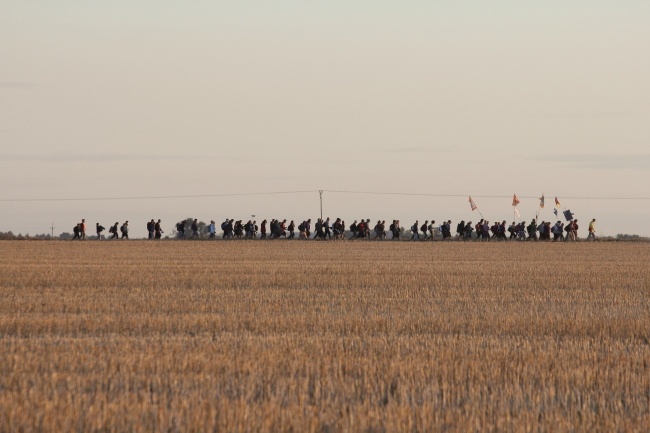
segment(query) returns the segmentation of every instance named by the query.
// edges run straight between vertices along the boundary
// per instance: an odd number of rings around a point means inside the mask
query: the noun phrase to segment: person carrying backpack
[[[183,239],[185,236],[185,221],[181,221],[176,224],[176,228],[178,235],[178,239]]]
[[[411,228],[412,233],[412,237],[411,240],[416,241],[414,240],[419,240],[419,223],[416,219],[416,221]]]
[[[517,227],[515,222],[513,221],[511,225],[509,226],[507,230],[510,234],[509,240],[512,240],[516,238],[517,231]]]
[[[425,220],[425,221],[421,227],[420,226],[420,230],[422,233],[423,239],[426,240],[427,236],[428,220]]]
[[[121,235],[121,239],[129,239],[128,232],[129,232],[128,227],[128,221],[127,221],[120,227]]]
[[[106,229],[98,223],[96,223],[96,229],[97,239],[100,240],[101,238],[101,233]]]
[[[113,234],[112,235],[110,239],[117,239],[118,237],[118,227],[119,223],[117,222],[109,229],[109,233]]]
[[[331,239],[332,237],[331,229],[330,224],[330,218],[328,217],[322,224],[324,232],[324,239]]]
[[[465,226],[465,222],[466,221],[462,220],[458,223],[457,227],[456,232],[459,240],[462,240],[464,237]]]
[[[159,218],[158,220],[154,225],[154,235],[155,239],[161,239],[161,238],[163,231],[161,227],[161,221]]]
[[[443,229],[443,240],[446,239],[450,239],[451,237],[451,220],[448,220],[445,224],[444,222],[442,227]]]
[[[154,228],[155,226],[154,219],[150,219],[152,220],[146,224],[146,228],[148,232],[148,239],[154,239]]]
[[[80,234],[81,232],[80,223],[77,223],[73,229],[73,233],[74,235],[72,240],[79,240],[81,239]]]
[[[352,234],[351,239],[356,238],[357,236],[357,220],[353,220],[355,221],[350,225],[349,229]]]

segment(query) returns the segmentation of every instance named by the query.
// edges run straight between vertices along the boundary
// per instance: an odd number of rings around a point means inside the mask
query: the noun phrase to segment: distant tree
[[[52,238],[53,237],[49,234],[37,234],[33,236],[34,239],[47,240],[51,240]]]
[[[616,240],[627,241],[645,241],[650,240],[650,238],[640,236],[636,234],[617,234],[616,239]]]
[[[59,239],[65,240],[74,238],[73,237],[73,234],[72,234],[68,232],[64,232],[59,235]]]
[[[10,231],[8,232],[0,232],[0,240],[12,240],[16,238],[16,236]]]
[[[198,224],[199,237],[202,238],[209,236],[209,229],[208,224],[202,221],[198,221],[197,226]],[[189,217],[185,219],[185,239],[191,238],[192,234],[191,227],[195,218]],[[174,223],[174,228],[171,233],[171,238],[177,238],[178,233],[176,229],[176,223]]]

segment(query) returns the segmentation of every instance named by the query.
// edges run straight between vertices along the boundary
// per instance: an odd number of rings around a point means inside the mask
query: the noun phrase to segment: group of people
[[[129,239],[129,222],[126,221],[120,226],[118,221],[109,228],[110,239],[116,239],[119,237],[118,233],[121,233],[121,239]],[[85,218],[79,223],[77,223],[73,229],[73,240],[86,240],[86,227]],[[149,238],[153,240],[153,233],[156,232],[156,238],[160,238],[162,233],[160,226],[160,220],[151,227],[158,226],[158,231],[156,231],[154,227],[154,232],[149,231]],[[106,230],[100,223],[96,223],[96,233],[97,239],[101,239],[102,233]],[[147,229],[149,229],[149,223],[147,223]]]
[[[467,240],[472,239],[472,233],[476,232],[475,239],[480,240],[488,240],[492,239],[501,240],[512,240],[547,241],[551,240],[551,234],[553,237],[553,241],[576,241],[578,238],[578,219],[572,220],[566,225],[559,220],[554,224],[544,221],[538,224],[534,218],[528,225],[525,221],[519,223],[513,222],[506,229],[506,221],[500,223],[496,222],[491,225],[489,221],[481,219],[474,227],[471,221],[466,223],[462,221],[457,225],[456,232],[459,239]],[[589,234],[587,239],[597,240],[595,227],[596,221],[594,218],[589,225]]]
[[[308,219],[296,225],[294,221],[273,219],[269,222],[265,218],[258,227],[256,220],[249,220],[244,224],[242,220],[226,219],[220,225],[223,239],[294,239],[297,231],[299,239],[325,240],[330,239],[374,239],[385,240],[390,232],[392,241],[403,239],[403,230],[399,220],[393,220],[387,229],[385,220],[378,220],[373,226],[369,219],[356,220],[347,228],[344,220],[337,218],[333,223],[329,217],[325,219],[318,218],[314,225],[314,233],[312,237],[312,220]],[[566,225],[560,221],[554,224],[544,221],[538,224],[535,218],[528,224],[524,221],[507,225],[505,221],[491,223],[487,220],[481,219],[477,224],[461,221],[456,226],[456,240],[489,240],[550,241],[576,241],[578,237],[578,219],[571,220]],[[443,241],[452,239],[451,228],[451,219],[439,225],[432,219],[420,224],[418,220],[410,227],[411,235],[410,240],[433,240],[439,232]],[[120,227],[118,221],[109,228],[110,239],[118,239],[118,230],[122,239],[129,239],[129,222],[125,221]],[[151,219],[146,225],[149,239],[161,239],[163,232],[160,220]],[[74,227],[74,240],[86,240],[86,227],[85,218]],[[176,224],[177,239],[186,239],[187,221],[182,221]],[[192,240],[200,238],[199,225],[198,219],[194,219],[189,226]],[[595,227],[596,218],[589,224],[587,240],[597,240]],[[216,238],[217,230],[215,221],[211,220],[207,230],[210,239]],[[96,227],[97,239],[100,239],[105,228],[97,222]]]

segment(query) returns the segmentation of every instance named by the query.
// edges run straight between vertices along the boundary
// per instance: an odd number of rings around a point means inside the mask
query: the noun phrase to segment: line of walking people
[[[387,240],[389,233],[392,240],[406,239],[407,233],[398,220],[394,220],[386,228],[386,220],[379,220],[373,225],[369,219],[356,220],[347,228],[344,220],[337,218],[333,222],[329,217],[325,219],[318,218],[312,227],[312,220],[308,219],[296,225],[294,221],[272,219],[268,222],[265,218],[258,227],[257,220],[244,221],[227,218],[220,225],[223,239],[312,239],[316,240],[341,239],[370,239]],[[483,241],[497,240],[538,241],[574,241],[578,239],[578,219],[572,220],[565,225],[560,221],[554,224],[544,221],[538,224],[535,218],[528,224],[524,221],[507,225],[506,221],[491,223],[487,220],[482,219],[475,225],[470,221],[460,221],[456,227],[456,236],[452,237],[450,219],[437,226],[433,218],[420,225],[418,219],[410,228],[410,240],[415,241],[433,240],[437,238],[444,240],[454,239],[464,241],[472,240]],[[175,227],[178,239],[186,239],[186,229],[191,230],[190,239],[197,239],[201,237],[200,228],[204,223],[199,223],[198,219],[194,219],[189,224],[187,220],[178,222]],[[110,239],[129,239],[129,221],[125,221],[121,226],[117,222],[109,228]],[[160,220],[151,219],[146,225],[148,239],[161,239],[164,232]],[[86,240],[86,227],[85,218],[74,227],[74,240]],[[210,239],[217,238],[217,225],[213,219],[206,228]],[[587,240],[597,240],[595,227],[596,219],[589,224]],[[101,238],[105,228],[97,222],[96,227],[97,240]]]

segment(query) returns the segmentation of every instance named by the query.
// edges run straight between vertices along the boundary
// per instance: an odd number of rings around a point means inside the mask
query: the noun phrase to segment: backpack
[[[106,229],[104,227],[100,225],[97,229],[97,232],[100,233]]]
[[[126,231],[126,226],[122,225],[120,229],[122,233],[126,233],[127,229]]]
[[[425,224],[423,224],[420,229],[420,231],[425,232],[427,231],[427,225]]]
[[[79,234],[80,230],[78,226],[75,226],[73,229],[73,233],[77,234],[78,232]]]

